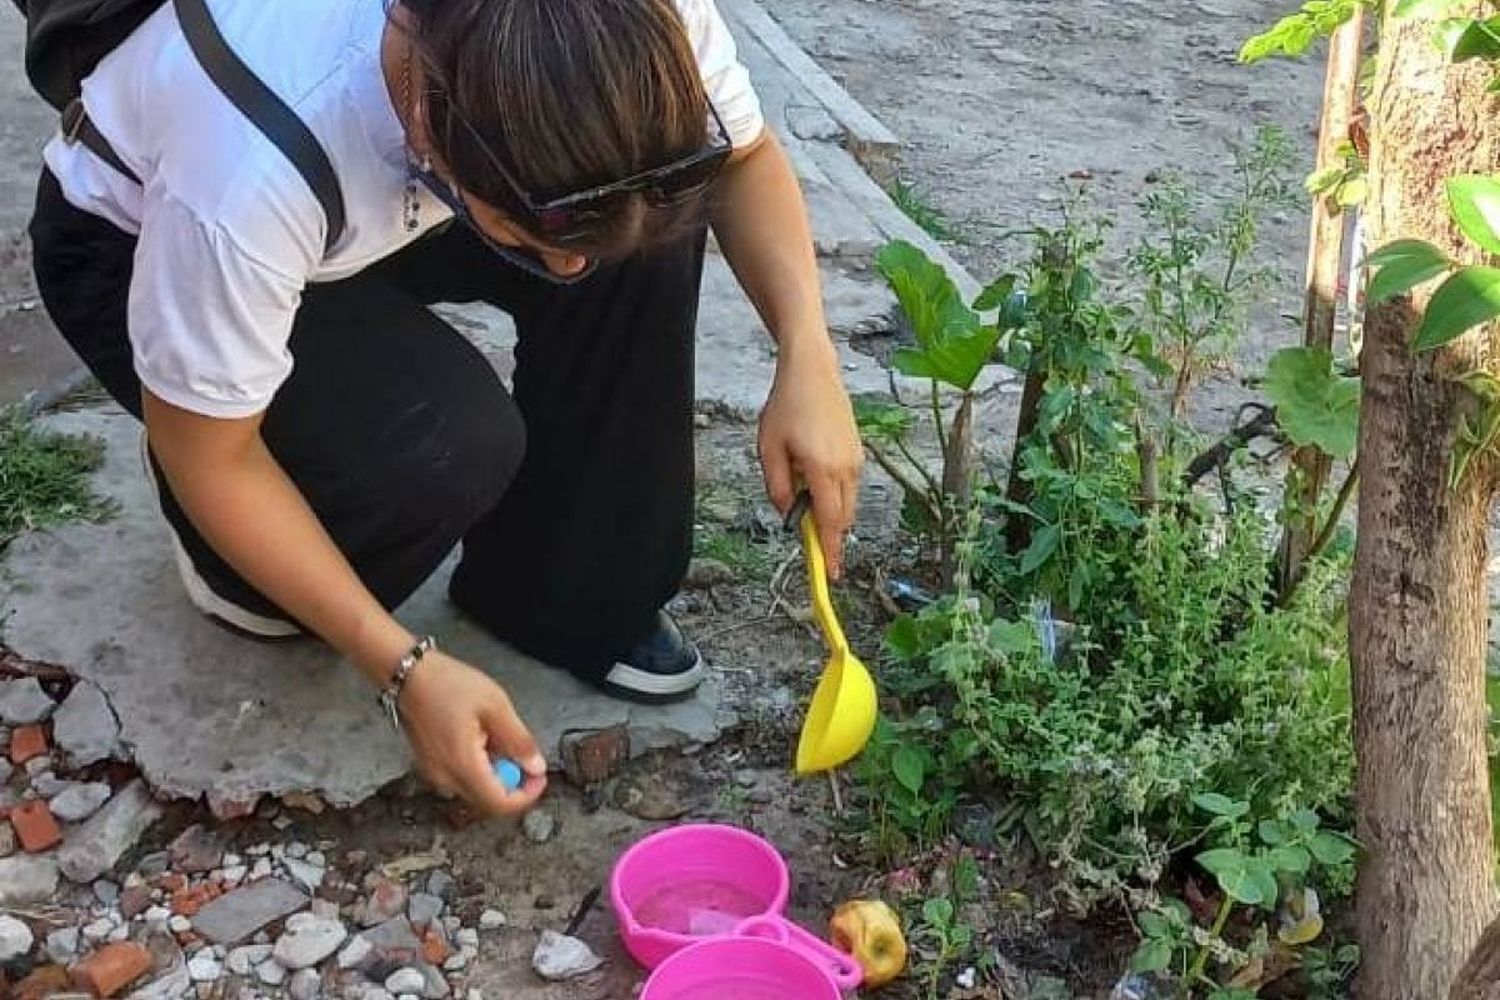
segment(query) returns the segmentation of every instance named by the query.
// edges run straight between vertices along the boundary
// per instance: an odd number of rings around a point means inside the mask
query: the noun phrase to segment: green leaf
[[[1269,846],[1273,846],[1283,843],[1287,839],[1286,830],[1281,822],[1273,820],[1262,820],[1258,825],[1258,833],[1262,842]]]
[[[954,908],[951,901],[943,897],[937,897],[925,901],[922,908],[924,920],[930,925],[937,927],[945,927],[951,923],[954,913]]]
[[[1235,819],[1244,816],[1249,810],[1249,803],[1233,800],[1219,793],[1201,793],[1193,797],[1192,802],[1201,809],[1214,815]]]
[[[1367,197],[1369,184],[1368,179],[1363,176],[1349,178],[1338,187],[1336,198],[1339,205],[1343,207],[1351,207],[1362,204]]]
[[[1347,837],[1328,831],[1321,831],[1309,840],[1308,847],[1315,858],[1323,865],[1334,866],[1346,863],[1354,857],[1356,849]]]
[[[1357,446],[1360,384],[1358,379],[1334,373],[1331,353],[1324,348],[1294,347],[1280,350],[1272,357],[1264,389],[1275,405],[1278,423],[1290,439],[1299,446],[1313,446],[1336,458],[1348,458]]]
[[[1267,909],[1274,909],[1279,893],[1279,887],[1273,870],[1265,860],[1257,857],[1247,858],[1246,869],[1246,877],[1253,883],[1260,898],[1257,904]]]
[[[926,761],[922,751],[908,744],[904,744],[897,749],[892,757],[892,771],[899,784],[915,796],[921,794],[925,779]]]
[[[1013,621],[1000,618],[991,623],[988,630],[988,647],[998,653],[1012,655],[1024,655],[1036,647],[1036,630],[1029,621]]]
[[[1031,543],[1022,555],[1020,569],[1022,574],[1033,573],[1050,559],[1059,547],[1061,536],[1061,525],[1053,524],[1039,528],[1034,534]]]
[[[995,310],[1006,304],[1010,298],[1017,282],[1016,275],[1008,274],[1002,276],[983,289],[972,305],[973,309],[977,312],[987,312]]]
[[[893,443],[905,439],[915,420],[915,414],[907,408],[895,403],[860,398],[853,401],[853,408],[860,433],[865,439]]]
[[[916,660],[922,651],[922,634],[916,619],[912,615],[904,614],[897,617],[887,629],[884,640],[886,649],[901,663],[910,663]]]
[[[1221,848],[1203,852],[1196,856],[1197,863],[1214,876],[1222,891],[1236,901],[1248,905],[1259,905],[1265,901],[1264,883],[1250,871],[1251,859],[1239,850]]]
[[[1490,254],[1500,254],[1500,176],[1467,175],[1448,179],[1446,187],[1451,212],[1456,222],[1467,237]]]
[[[1310,809],[1302,808],[1291,813],[1288,820],[1294,828],[1305,833],[1310,833],[1318,829],[1320,820],[1316,812]]]
[[[1158,913],[1148,911],[1140,914],[1137,918],[1141,932],[1148,937],[1161,937],[1168,936],[1172,930],[1171,922],[1164,916]]]
[[[1366,261],[1368,267],[1376,270],[1366,291],[1367,302],[1372,305],[1385,301],[1435,277],[1453,265],[1450,259],[1437,248],[1423,241],[1408,239],[1393,242],[1369,255]]]
[[[1170,941],[1154,938],[1143,942],[1136,950],[1131,960],[1130,971],[1136,974],[1145,974],[1166,970],[1170,964],[1173,950]]]
[[[1494,60],[1500,57],[1500,18],[1493,18],[1486,20],[1471,20],[1454,42],[1450,54],[1451,59],[1455,62],[1461,62],[1476,58]]]
[[[1430,300],[1413,345],[1415,351],[1431,350],[1447,344],[1471,329],[1500,315],[1500,269],[1484,266],[1469,266],[1456,271],[1439,287]]]
[[[891,361],[897,370],[912,377],[934,379],[966,391],[971,387],[981,368],[992,359],[1001,332],[998,326],[984,324],[978,315],[962,302],[958,289],[945,270],[911,244],[899,241],[886,245],[876,257],[876,267],[890,285],[911,324],[917,347],[898,350]]]
[[[1307,849],[1299,845],[1291,844],[1283,844],[1272,849],[1268,855],[1268,860],[1276,870],[1298,875],[1305,874],[1311,865],[1311,857]]]

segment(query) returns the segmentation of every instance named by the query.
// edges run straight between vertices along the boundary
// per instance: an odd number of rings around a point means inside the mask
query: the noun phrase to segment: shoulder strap
[[[239,110],[270,139],[297,169],[321,205],[327,221],[325,252],[331,249],[344,233],[346,216],[341,186],[325,150],[301,119],[233,52],[214,21],[206,0],[173,0],[179,20],[192,51],[211,79]]]

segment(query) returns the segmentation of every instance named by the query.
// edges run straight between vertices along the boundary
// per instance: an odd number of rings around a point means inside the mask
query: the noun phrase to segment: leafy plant
[[[958,241],[960,234],[946,214],[919,191],[915,185],[898,177],[891,184],[888,190],[891,199],[900,210],[930,236],[940,241]]]
[[[957,513],[966,508],[971,491],[973,385],[983,367],[994,360],[1001,335],[1018,321],[1012,295],[1016,278],[1004,275],[967,304],[950,276],[914,245],[897,240],[877,254],[876,266],[896,295],[916,344],[898,349],[891,362],[901,374],[927,381],[930,425],[942,452],[942,468],[936,477],[912,451],[907,441],[916,419],[900,405],[863,402],[855,412],[871,457],[903,488],[909,525],[936,540],[946,579],[951,579],[953,546],[957,531]],[[959,391],[959,400],[950,420],[944,416],[940,393],[943,387]]]
[[[924,849],[946,835],[962,788],[965,765],[963,744],[941,740],[943,722],[930,707],[905,722],[882,715],[867,747],[854,766],[866,804],[872,852],[880,863],[891,863],[912,849]]]
[[[1243,63],[1253,63],[1275,56],[1295,57],[1304,54],[1315,41],[1328,35],[1339,26],[1350,19],[1365,0],[1307,0],[1298,11],[1281,19],[1267,31],[1253,37],[1244,44],[1238,57]]]
[[[1170,898],[1139,918],[1142,940],[1131,963],[1134,972],[1170,972],[1178,983],[1179,996],[1186,998],[1202,987],[1213,997],[1234,989],[1255,997],[1266,958],[1274,951],[1287,956],[1319,939],[1324,929],[1318,894],[1310,882],[1314,875],[1326,875],[1329,884],[1342,888],[1352,883],[1355,844],[1342,834],[1323,829],[1317,812],[1298,808],[1252,822],[1250,803],[1215,793],[1204,793],[1193,797],[1194,804],[1211,818],[1203,834],[1214,846],[1197,853],[1194,862],[1214,879],[1220,893],[1209,928],[1198,927],[1187,904]],[[1247,914],[1237,930],[1238,946],[1226,938],[1230,917],[1237,907]],[[1215,961],[1229,973],[1226,979],[1208,974],[1210,962]],[[1273,914],[1279,923],[1273,938],[1268,923]]]
[[[928,982],[927,995],[930,1000],[941,998],[940,987],[941,975],[948,964],[968,949],[972,940],[972,928],[957,917],[956,909],[952,900],[940,897],[926,900],[922,908],[922,920],[917,929],[919,938],[931,947],[935,957],[928,963]]]

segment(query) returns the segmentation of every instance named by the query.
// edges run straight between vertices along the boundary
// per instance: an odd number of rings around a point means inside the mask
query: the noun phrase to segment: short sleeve
[[[735,41],[714,0],[676,0],[698,62],[708,96],[723,121],[735,147],[745,147],[759,139],[765,127],[763,112],[746,67],[740,62]]]
[[[267,265],[246,252],[222,228],[208,223],[165,191],[148,192],[129,295],[128,322],[136,372],[147,389],[170,404],[206,416],[229,419],[250,416],[265,410],[293,367],[288,342],[305,280]]]

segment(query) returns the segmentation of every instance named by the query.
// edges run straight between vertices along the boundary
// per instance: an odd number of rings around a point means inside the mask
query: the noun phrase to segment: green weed
[[[930,201],[915,185],[898,177],[891,184],[887,192],[896,206],[931,237],[940,241],[961,242],[962,236],[947,215]]]
[[[95,439],[45,431],[15,412],[0,412],[0,550],[25,531],[51,527],[74,520],[99,518],[109,512],[111,505],[92,491],[88,477],[103,461],[103,443]]]

